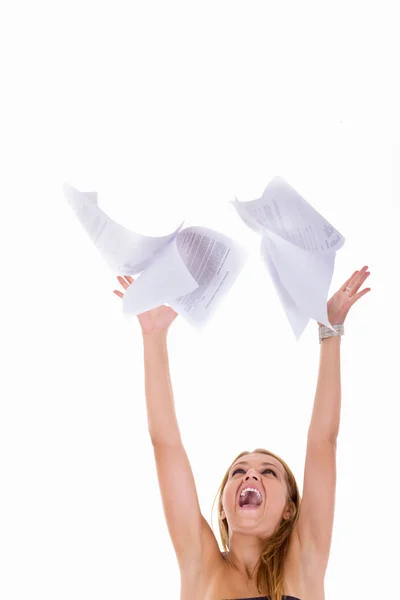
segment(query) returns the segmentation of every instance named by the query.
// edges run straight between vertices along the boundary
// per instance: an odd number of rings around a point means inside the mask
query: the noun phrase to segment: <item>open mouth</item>
[[[247,489],[243,490],[239,497],[238,502],[239,507],[244,510],[254,510],[259,509],[263,502],[263,498],[261,494],[258,490],[254,489]]]

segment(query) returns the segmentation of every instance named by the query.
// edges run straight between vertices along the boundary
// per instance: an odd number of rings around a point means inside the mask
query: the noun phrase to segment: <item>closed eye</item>
[[[277,477],[276,472],[271,469],[267,468],[262,471],[263,474],[266,471],[270,471],[275,475],[273,476]],[[245,472],[244,469],[240,468],[238,468],[232,473],[232,477],[233,476],[238,472],[240,471]]]

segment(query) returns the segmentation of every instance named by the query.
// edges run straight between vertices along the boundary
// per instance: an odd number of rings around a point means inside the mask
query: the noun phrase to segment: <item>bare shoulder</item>
[[[200,556],[191,559],[187,565],[181,568],[181,600],[215,600],[216,598],[227,597],[231,594],[236,594],[236,597],[243,597],[242,581],[236,579],[225,557],[225,553],[221,552],[213,531],[204,516],[202,522],[202,551]],[[292,534],[285,565],[285,594],[304,600],[324,599],[324,581],[325,573],[322,573],[312,555],[306,550],[302,549],[297,531],[295,529]]]

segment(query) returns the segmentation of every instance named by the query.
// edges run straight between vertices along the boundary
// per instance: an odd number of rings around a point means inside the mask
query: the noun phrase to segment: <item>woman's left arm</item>
[[[339,429],[341,400],[340,361],[341,337],[335,336],[321,339],[319,373],[313,411],[308,434],[302,498],[296,530],[304,563],[323,581],[327,567],[331,546],[335,505],[336,479],[336,441]],[[356,271],[352,276],[328,302],[328,318],[331,325],[343,323],[351,307],[359,298],[370,290],[370,287],[356,293],[368,276],[367,266],[360,271]]]
[[[320,347],[320,359],[317,385],[312,415],[307,438],[317,441],[329,440],[335,442],[339,431],[341,403],[341,379],[340,362],[341,336],[335,336],[322,339]],[[355,271],[352,275],[329,300],[327,306],[328,319],[331,325],[344,323],[350,309],[358,299],[371,290],[366,288],[360,292],[357,292],[369,275],[368,266],[364,266],[360,271]]]
[[[311,420],[308,432],[308,438],[317,441],[326,440],[335,441],[338,435],[340,422],[341,400],[341,377],[340,362],[341,340],[341,336],[334,336],[322,340],[320,347],[320,353],[318,377],[313,409]]]

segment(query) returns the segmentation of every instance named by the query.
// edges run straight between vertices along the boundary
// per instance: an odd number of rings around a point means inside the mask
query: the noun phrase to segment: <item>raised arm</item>
[[[143,335],[144,351],[146,400],[149,432],[153,447],[159,484],[167,526],[181,570],[186,571],[190,565],[196,562],[200,563],[202,546],[202,517],[195,483],[188,457],[182,442],[176,416],[169,367],[167,348],[167,332],[158,335]]]
[[[167,330],[154,334],[143,335],[145,390],[149,433],[153,446],[162,444],[175,445],[182,443],[175,410],[172,385],[170,376],[169,361],[167,345]]]
[[[170,376],[167,346],[167,334],[170,326],[178,315],[171,307],[161,306],[160,307],[147,311],[138,315],[138,320],[141,327],[144,349],[145,389],[149,433],[153,445],[160,444],[176,445],[181,443],[180,433],[176,417]],[[131,276],[120,276],[116,278],[125,290],[135,281]],[[114,289],[115,294],[123,299],[123,292]]]
[[[299,517],[296,528],[304,561],[323,580],[329,559],[334,519],[336,482],[336,442],[339,431],[341,402],[340,352],[341,344],[341,337],[329,337],[321,340],[318,378],[313,410],[308,433],[302,500]],[[360,292],[356,293],[369,275],[367,266],[360,271],[356,271],[331,298],[328,303],[328,312],[329,322],[333,325],[343,324],[350,309],[356,301],[368,292],[371,288],[366,288]]]
[[[176,416],[170,375],[167,345],[167,333],[170,325],[178,314],[171,308],[165,305],[138,315],[142,331],[144,352],[145,390],[149,433],[153,447],[160,490],[167,524],[181,572],[186,573],[199,568],[204,544],[208,547],[212,544],[215,550],[219,552],[216,540],[208,523],[201,514],[193,473],[185,450],[183,446]],[[125,290],[133,281],[132,277],[117,278]],[[123,297],[122,292],[114,291],[118,296]]]

